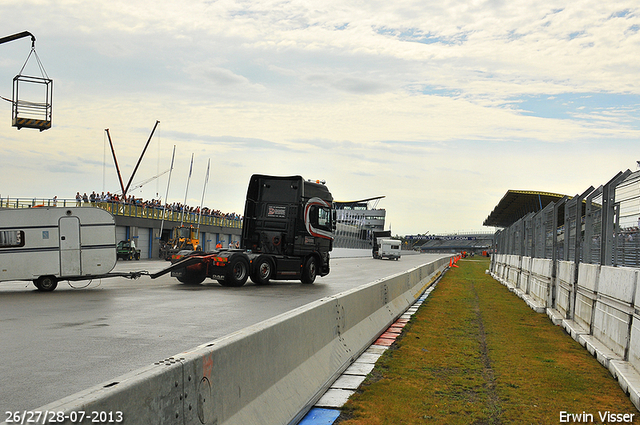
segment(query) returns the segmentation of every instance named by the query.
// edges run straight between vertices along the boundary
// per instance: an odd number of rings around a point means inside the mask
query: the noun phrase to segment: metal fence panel
[[[496,253],[550,259],[556,262],[561,260],[582,263],[632,267],[640,267],[640,171],[632,172],[627,170],[617,174],[610,181],[596,189],[590,187],[583,193],[570,198],[566,197],[555,203],[551,203],[536,213],[529,213],[510,226],[496,233]]]

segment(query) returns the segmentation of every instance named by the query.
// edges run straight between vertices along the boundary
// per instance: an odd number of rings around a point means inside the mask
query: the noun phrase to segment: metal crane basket
[[[19,130],[24,127],[37,129],[41,131],[51,128],[52,116],[52,106],[53,80],[45,77],[37,77],[21,75],[17,75],[13,80],[12,111],[12,125]]]

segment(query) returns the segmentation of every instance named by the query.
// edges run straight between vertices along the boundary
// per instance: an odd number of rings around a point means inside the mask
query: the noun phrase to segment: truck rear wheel
[[[251,280],[255,283],[259,285],[263,285],[268,283],[272,276],[273,272],[273,267],[272,263],[270,259],[266,257],[259,257],[253,261],[253,264],[251,276]]]
[[[242,286],[245,284],[249,274],[249,264],[246,258],[240,256],[232,257],[232,258],[228,266],[228,270],[225,276],[224,282],[223,286],[238,287]]]
[[[34,284],[38,290],[45,292],[50,292],[56,289],[58,281],[54,276],[41,276],[36,280],[34,280]]]
[[[305,284],[310,284],[314,283],[317,273],[317,259],[311,255],[306,261],[302,271],[301,282]]]

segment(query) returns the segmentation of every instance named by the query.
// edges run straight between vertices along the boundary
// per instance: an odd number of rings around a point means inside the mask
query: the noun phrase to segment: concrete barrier
[[[591,333],[591,323],[592,325],[598,283],[600,272],[600,266],[593,264],[580,264],[579,269],[577,285],[576,306],[573,320],[584,329],[584,333]]]
[[[555,308],[563,318],[567,318],[573,310],[574,280],[574,274],[575,268],[573,262],[563,261],[558,261],[557,272],[555,287],[556,292],[555,301]]]
[[[521,271],[517,287],[519,291],[519,294],[525,295],[529,293],[529,285],[531,273],[531,267],[532,257],[522,257],[521,267]]]
[[[633,315],[630,339],[630,347],[628,355],[629,363],[640,372],[640,308],[636,307],[640,304],[640,276],[638,276],[636,287],[635,300],[634,304],[635,306]]]
[[[507,267],[506,284],[511,291],[517,288],[521,271],[521,257],[514,255],[509,255],[507,261]]]
[[[123,424],[164,424],[207,425],[285,424],[296,423],[332,383],[448,266],[448,257],[403,273],[365,285],[340,294],[322,299],[191,350],[42,407],[38,411],[61,412],[66,420],[39,423],[91,423],[91,416],[83,422],[78,420],[77,412],[94,412],[117,415]]]
[[[640,409],[640,372],[640,341],[640,309],[635,307],[632,319],[628,356],[628,361],[619,361],[614,359],[610,360],[609,369],[615,378],[616,377],[621,387],[629,396],[634,405]],[[635,306],[640,305],[640,281],[636,280]]]
[[[600,270],[600,265],[586,264],[580,263],[578,269],[578,277],[575,288],[576,288],[574,308],[572,317],[565,316],[561,324],[564,328],[575,340],[579,340],[579,336],[592,333],[592,326],[598,282]]]
[[[529,298],[525,298],[525,300],[531,308],[538,312],[544,312],[547,305],[551,288],[552,278],[552,261],[547,259],[533,258],[532,261],[532,268],[531,272]]]
[[[495,264],[494,271],[492,275],[495,279],[503,283],[505,269],[506,267],[505,254],[496,254],[494,257]]]
[[[602,266],[599,275],[597,296],[594,309],[591,335],[581,335],[578,339],[605,367],[609,367],[609,360],[624,360],[628,355],[632,317],[634,312],[634,301],[636,290],[638,271],[631,268]]]
[[[556,261],[555,276],[553,276],[553,260],[532,258],[530,262],[531,267],[527,292],[522,290],[522,282],[515,292],[537,312],[546,312],[555,325],[562,325],[567,332],[590,352],[618,381],[636,407],[640,410],[640,271],[632,268],[604,266],[579,263],[577,279],[575,279],[575,266],[574,262]],[[495,255],[493,270],[505,270],[514,262],[509,257]],[[528,262],[524,256],[521,261],[523,268],[520,272],[521,283],[526,272]],[[495,279],[509,287],[509,282],[495,272],[491,274]],[[515,275],[518,271],[510,271]]]
[[[503,261],[503,265],[501,273],[501,280],[504,285],[507,286],[509,269],[510,268],[509,264],[511,256],[509,255],[504,255]]]

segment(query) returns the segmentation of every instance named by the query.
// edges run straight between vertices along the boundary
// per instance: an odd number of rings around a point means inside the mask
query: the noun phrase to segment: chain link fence
[[[571,261],[576,263],[598,264],[612,266],[640,267],[640,171],[632,172],[628,170],[619,173],[608,182],[596,188],[590,187],[581,194],[570,197],[566,196],[556,202],[552,202],[536,213],[529,213],[505,229],[495,232],[495,252],[499,254],[509,254],[537,258]]]

